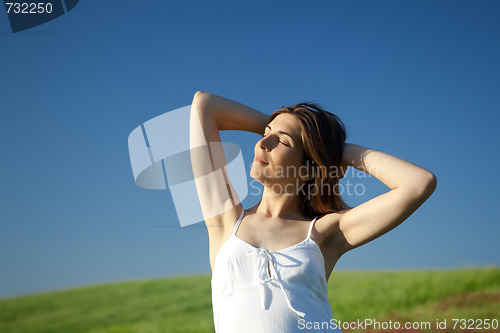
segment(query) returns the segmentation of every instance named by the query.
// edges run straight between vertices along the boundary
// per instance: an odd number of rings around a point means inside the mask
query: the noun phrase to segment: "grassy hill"
[[[98,285],[0,300],[0,332],[87,332],[98,333],[147,332],[194,332],[199,333],[214,332],[211,304],[210,276],[206,275]],[[457,322],[454,330],[452,319],[500,319],[500,268],[483,268],[479,269],[381,272],[363,271],[335,271],[329,281],[329,296],[335,318],[343,322],[371,319],[380,322],[429,322],[433,329],[392,330],[394,332],[500,332],[500,327],[496,330],[461,329],[465,322]],[[360,329],[343,329],[344,332],[386,332],[390,330],[373,326]],[[436,320],[443,321],[447,320],[446,330],[435,330]]]

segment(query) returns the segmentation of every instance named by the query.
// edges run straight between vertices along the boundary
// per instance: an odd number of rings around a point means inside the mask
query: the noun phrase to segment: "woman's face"
[[[254,150],[255,156],[252,167],[250,171],[250,176],[256,180],[264,184],[286,184],[300,180],[299,175],[304,174],[303,166],[304,158],[304,152],[301,137],[299,121],[293,114],[287,113],[282,113],[273,119],[266,128],[263,138],[258,141]]]

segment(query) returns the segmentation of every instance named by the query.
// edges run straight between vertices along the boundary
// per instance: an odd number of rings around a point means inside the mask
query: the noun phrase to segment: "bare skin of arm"
[[[322,241],[324,250],[328,255],[325,256],[328,276],[335,263],[342,254],[381,236],[402,223],[428,199],[436,187],[437,183],[436,177],[429,171],[407,161],[391,155],[353,144],[346,144],[343,156],[343,164],[347,165],[368,173],[387,185],[391,190],[351,209],[338,213],[327,214],[318,221],[321,226],[317,230],[323,233]]]
[[[190,134],[191,160],[198,196],[209,235],[210,257],[210,263],[213,270],[214,263],[216,254],[223,243],[228,237],[243,209],[237,196],[229,181],[227,174],[226,162],[220,139],[219,130],[240,130],[263,134],[269,115],[263,113],[237,102],[209,93],[198,91],[194,96],[191,107]]]

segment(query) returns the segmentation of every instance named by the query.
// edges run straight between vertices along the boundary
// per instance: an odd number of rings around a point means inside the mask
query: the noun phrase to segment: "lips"
[[[263,164],[268,164],[268,162],[267,162],[263,159],[257,156],[256,156],[254,160],[256,162]]]

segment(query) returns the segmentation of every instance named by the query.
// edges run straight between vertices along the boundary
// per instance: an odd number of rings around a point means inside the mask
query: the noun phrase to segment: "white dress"
[[[306,240],[277,252],[270,252],[265,248],[257,248],[239,238],[236,233],[244,214],[244,209],[230,237],[221,247],[215,259],[211,282],[213,312],[216,333],[267,333],[330,332],[341,333],[333,320],[331,306],[329,302],[324,259],[320,249],[316,242],[310,238],[312,228],[316,218],[311,222]]]

